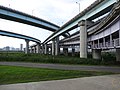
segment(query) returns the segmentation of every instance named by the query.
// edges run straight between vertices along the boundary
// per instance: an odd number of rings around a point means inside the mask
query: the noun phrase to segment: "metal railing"
[[[115,48],[120,47],[120,38],[116,38],[118,39],[114,39],[110,42],[111,41],[104,42],[97,44],[92,45],[92,49],[104,49]]]

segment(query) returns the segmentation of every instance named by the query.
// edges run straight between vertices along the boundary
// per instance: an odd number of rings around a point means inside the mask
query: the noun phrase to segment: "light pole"
[[[9,3],[9,7],[10,9],[10,5]]]
[[[35,9],[32,10],[32,15],[34,15],[34,13]]]
[[[80,3],[78,2],[75,3],[79,5],[79,14],[80,12]]]
[[[8,6],[9,4],[9,9],[11,7],[12,1],[13,0],[10,0]]]

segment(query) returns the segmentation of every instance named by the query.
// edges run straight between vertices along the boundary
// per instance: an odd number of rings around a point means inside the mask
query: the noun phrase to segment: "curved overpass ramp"
[[[11,32],[0,30],[0,35],[5,36],[16,38],[23,39],[26,41],[26,47],[25,52],[26,54],[29,53],[29,41],[32,41],[37,43],[37,53],[40,53],[40,45],[41,41],[38,39],[28,36],[24,35]]]
[[[28,14],[15,10],[2,6],[0,6],[0,18],[9,20],[18,22],[30,25],[45,29],[49,30],[50,31],[54,32],[59,29],[59,26],[56,25],[52,23],[47,21],[31,15],[28,15]]]
[[[58,30],[60,27],[52,23],[45,20],[39,18],[25,13],[15,10],[2,6],[0,6],[0,18],[4,19],[18,22],[30,25],[41,28],[54,32]],[[69,33],[66,33],[62,35],[65,37],[69,36]]]
[[[27,40],[32,41],[38,43],[42,42],[38,39],[28,36],[20,34],[15,33],[2,30],[0,30],[0,35],[5,36],[16,38]]]

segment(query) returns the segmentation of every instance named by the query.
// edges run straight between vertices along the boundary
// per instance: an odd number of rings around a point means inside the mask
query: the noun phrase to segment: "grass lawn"
[[[88,71],[80,71],[64,70],[59,70],[49,69],[33,68],[22,67],[10,66],[0,66],[0,85],[5,84],[21,83],[28,82],[44,81],[51,80],[56,80],[63,79],[74,78],[83,77],[96,76],[101,75],[114,74],[109,72],[104,72]]]

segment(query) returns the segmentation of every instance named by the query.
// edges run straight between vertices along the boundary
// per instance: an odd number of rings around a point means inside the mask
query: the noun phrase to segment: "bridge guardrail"
[[[107,49],[120,47],[120,38],[116,38],[118,39],[113,39],[110,43],[110,41],[105,42],[105,46],[103,42],[98,44],[95,44],[90,47],[93,49]]]

